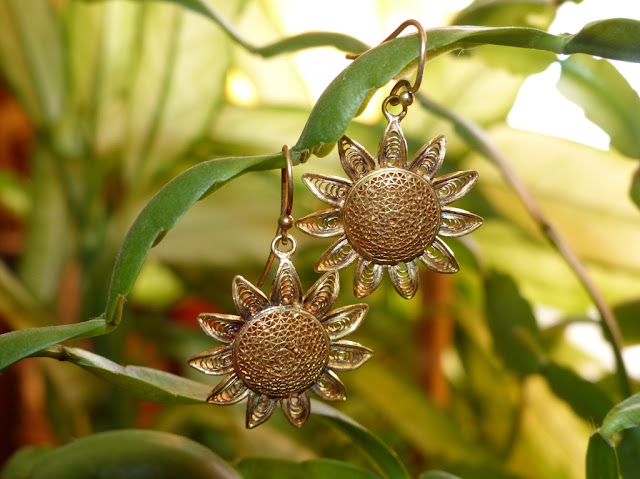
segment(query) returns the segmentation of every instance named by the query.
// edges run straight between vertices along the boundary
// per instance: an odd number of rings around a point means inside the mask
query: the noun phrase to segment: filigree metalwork
[[[331,310],[339,294],[339,280],[336,272],[327,272],[303,295],[299,278],[289,258],[294,251],[282,252],[274,241],[274,253],[280,262],[269,297],[241,276],[236,276],[233,281],[233,299],[239,316],[208,313],[199,314],[198,321],[205,333],[224,345],[202,353],[190,359],[189,364],[205,374],[227,375],[213,390],[207,400],[211,403],[223,405],[234,404],[248,397],[246,427],[254,428],[269,418],[279,402],[288,420],[295,426],[302,427],[310,412],[309,389],[324,400],[338,401],[346,399],[345,387],[333,371],[348,371],[359,367],[372,356],[372,351],[360,344],[342,339],[360,326],[368,310],[367,304],[358,304]]]
[[[436,177],[444,159],[446,148],[446,139],[442,134],[426,144],[409,160],[407,156],[407,144],[399,123],[406,112],[406,104],[401,115],[393,115],[388,110],[390,96],[382,108],[389,122],[380,142],[377,157],[373,157],[360,145],[344,135],[337,144],[342,166],[350,179],[314,174],[305,174],[302,179],[315,196],[332,207],[312,214],[297,221],[297,227],[313,237],[338,237],[316,264],[316,271],[332,271],[342,269],[355,262],[354,293],[357,297],[367,296],[378,287],[386,269],[396,290],[406,299],[413,297],[418,287],[417,261],[423,262],[430,269],[444,273],[456,273],[460,268],[451,251],[440,237],[458,237],[472,232],[482,224],[482,217],[448,205],[468,193],[479,175],[474,171],[463,171]]]

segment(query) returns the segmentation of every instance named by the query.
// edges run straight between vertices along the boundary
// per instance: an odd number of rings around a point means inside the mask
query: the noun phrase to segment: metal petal
[[[303,392],[299,394],[286,398],[279,399],[285,415],[293,426],[300,427],[305,423],[309,416],[310,412],[310,399],[307,392]]]
[[[446,149],[446,137],[443,135],[439,135],[423,146],[414,156],[410,162],[410,170],[417,172],[422,172],[427,178],[432,179],[439,170],[444,160]]]
[[[339,278],[337,272],[333,271],[325,274],[313,285],[303,298],[303,309],[320,319],[324,317],[327,312],[332,308],[339,294]]]
[[[207,400],[210,403],[221,405],[229,405],[237,403],[244,399],[248,395],[249,390],[245,385],[242,380],[238,378],[235,374],[231,374],[214,388]]]
[[[295,305],[300,303],[302,299],[302,288],[300,280],[294,267],[289,259],[283,257],[280,262],[271,290],[271,305]]]
[[[354,275],[354,295],[359,298],[365,297],[372,293],[380,284],[382,280],[385,268],[385,266],[373,263],[373,262],[360,258],[357,264]]]
[[[336,209],[325,209],[307,216],[296,221],[296,227],[311,236],[324,238],[337,236],[344,233],[344,229],[340,210]]]
[[[399,294],[406,299],[411,299],[415,294],[418,288],[419,281],[418,268],[415,260],[405,263],[401,263],[388,267],[391,281],[394,287]]]
[[[338,142],[338,149],[341,162],[344,170],[353,181],[356,181],[367,173],[374,170],[376,166],[374,159],[361,145],[344,135]]]
[[[459,271],[459,266],[452,252],[446,244],[440,239],[437,236],[432,244],[419,259],[429,268],[435,271],[443,273],[455,273]]]
[[[225,343],[231,343],[244,322],[240,316],[232,315],[208,313],[203,313],[198,316],[198,322],[206,334],[216,340]]]
[[[389,122],[381,139],[378,152],[378,163],[383,167],[393,165],[400,167],[406,167],[407,161],[407,145],[397,117],[393,117]]]
[[[357,253],[349,243],[346,236],[342,236],[327,249],[316,263],[315,268],[316,272],[321,272],[338,270],[347,267],[358,257]]]
[[[271,398],[265,395],[260,394],[250,391],[248,398],[248,402],[246,412],[246,427],[249,429],[253,428],[263,423],[271,416],[277,405],[277,399]]]
[[[347,371],[355,369],[359,367],[372,357],[373,351],[355,342],[344,340],[331,342],[331,349],[329,355],[329,359],[327,367],[334,370],[343,371]]]
[[[335,340],[342,339],[356,330],[364,319],[368,311],[368,304],[356,304],[342,307],[335,310],[325,318],[322,322],[328,333],[331,340]]]
[[[269,307],[270,305],[269,301],[262,291],[258,289],[251,283],[241,276],[236,276],[233,281],[232,291],[233,299],[235,305],[242,318],[246,321],[261,311]]]
[[[317,198],[330,205],[336,207],[341,207],[352,185],[351,181],[343,178],[309,173],[302,174],[302,179],[305,184]]]
[[[446,205],[464,196],[472,187],[478,177],[478,173],[475,171],[462,171],[444,175],[436,179],[433,186],[437,194],[442,205]]]
[[[221,375],[230,373],[234,371],[232,355],[232,347],[225,345],[202,353],[193,357],[189,361],[189,365],[194,368],[206,374],[215,375]]]
[[[471,233],[482,225],[483,221],[481,217],[461,209],[450,207],[441,207],[441,216],[442,220],[438,234],[447,237],[459,237]]]
[[[311,389],[316,395],[322,399],[329,401],[344,401],[347,396],[345,387],[336,374],[329,370],[325,370],[320,378],[317,382]]]

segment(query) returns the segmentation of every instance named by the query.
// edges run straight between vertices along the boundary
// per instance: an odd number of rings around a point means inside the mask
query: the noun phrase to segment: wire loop
[[[275,260],[276,256],[281,259],[290,257],[295,251],[297,246],[294,238],[288,235],[288,231],[294,224],[292,212],[294,192],[293,173],[293,167],[291,155],[291,150],[288,144],[282,147],[287,165],[281,169],[281,212],[278,221],[278,226],[275,237],[272,243],[272,247],[263,272],[257,284],[258,288],[263,285]],[[280,245],[286,245],[292,243],[291,249],[287,251],[280,249]]]
[[[422,80],[426,62],[427,46],[427,35],[423,27],[417,20],[409,19],[404,22],[386,38],[379,44],[385,43],[395,38],[404,30],[411,25],[416,28],[418,32],[418,37],[420,42],[419,59],[418,69],[414,83],[411,85],[408,81],[404,80],[408,85],[407,90],[413,95],[419,90]],[[363,54],[347,54],[345,58],[354,60]]]

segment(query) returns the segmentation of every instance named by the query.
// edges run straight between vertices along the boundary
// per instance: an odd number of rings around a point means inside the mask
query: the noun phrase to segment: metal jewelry
[[[291,261],[297,247],[295,239],[287,233],[293,225],[291,214],[293,199],[292,165],[289,147],[285,145],[284,149],[287,165],[282,171],[282,208],[277,231],[265,269],[257,287],[241,276],[235,276],[232,285],[233,299],[238,315],[203,313],[198,316],[198,322],[206,334],[223,345],[195,356],[189,360],[189,365],[206,374],[225,376],[206,399],[209,403],[221,405],[236,404],[247,397],[246,428],[254,428],[269,418],[279,403],[290,423],[297,427],[303,426],[310,413],[309,389],[324,400],[338,401],[346,399],[345,387],[334,372],[352,370],[359,367],[371,357],[372,351],[360,344],[342,339],[357,329],[368,311],[367,304],[357,304],[331,310],[339,294],[339,277],[336,271],[326,272],[304,295],[300,280]],[[275,258],[280,262],[268,298],[258,287],[262,286]]]
[[[309,235],[322,238],[337,237],[336,241],[328,248],[315,265],[315,270],[319,272],[341,270],[356,261],[354,280],[354,295],[360,298],[371,294],[380,284],[385,270],[388,270],[392,284],[401,296],[408,299],[413,297],[418,287],[418,260],[434,271],[454,274],[460,268],[452,252],[440,237],[458,237],[470,233],[482,225],[482,217],[448,205],[466,194],[478,178],[477,171],[460,171],[436,177],[444,159],[446,147],[445,135],[439,135],[421,148],[412,158],[408,159],[407,144],[400,125],[421,83],[426,57],[426,35],[420,23],[414,20],[407,20],[384,41],[394,38],[410,24],[418,29],[420,44],[418,73],[413,85],[406,80],[399,80],[383,103],[382,110],[388,123],[380,142],[377,157],[370,155],[362,146],[345,135],[338,141],[338,150],[341,164],[349,179],[317,174],[304,174],[302,179],[311,192],[331,207],[297,220],[296,226]],[[394,114],[391,110],[399,107],[401,111]]]

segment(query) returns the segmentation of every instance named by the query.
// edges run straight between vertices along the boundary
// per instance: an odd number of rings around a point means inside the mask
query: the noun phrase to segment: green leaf
[[[209,449],[194,441],[181,436],[164,432],[143,430],[119,430],[92,435],[72,442],[48,454],[34,465],[30,479],[47,479],[56,477],[70,479],[97,479],[105,477],[117,479],[133,478],[140,479],[173,479],[177,477],[187,477],[191,479],[241,479],[240,475],[227,463]]]
[[[637,207],[640,208],[640,167],[634,173],[632,178],[632,182],[630,188],[629,194],[632,200]]]
[[[312,414],[323,416],[326,421],[344,433],[367,455],[383,478],[390,479],[409,479],[410,477],[404,466],[395,453],[391,450],[378,438],[361,425],[342,413],[331,407],[318,401],[312,400]]]
[[[637,327],[638,317],[640,317],[640,299],[632,299],[634,300],[624,302],[614,306],[613,311],[620,328],[621,334],[625,345],[634,345],[640,343],[640,328]]]
[[[614,445],[606,438],[597,432],[590,437],[586,459],[586,479],[619,479],[618,460]]]
[[[567,402],[578,415],[591,422],[597,424],[601,424],[605,416],[614,404],[612,399],[601,389],[595,384],[586,380],[571,370],[551,362],[543,366],[541,373],[545,377],[554,393],[560,398]]]
[[[545,30],[549,27],[555,15],[559,2],[541,2],[537,0],[485,0],[483,1],[476,1],[456,14],[451,23],[455,25],[511,26],[539,28]]]
[[[637,453],[640,451],[640,427],[633,427],[622,432],[622,436],[617,445],[616,451],[618,456],[619,466],[622,478],[625,479],[637,479],[640,468],[640,454]]]
[[[575,55],[561,62],[562,73],[557,86],[560,92],[571,101],[577,104],[584,110],[586,117],[605,131],[611,137],[611,145],[624,154],[631,157],[640,158],[640,117],[638,113],[640,109],[640,97],[613,65],[606,60],[600,60],[584,55]]]
[[[640,392],[624,400],[611,409],[604,419],[600,429],[600,433],[607,438],[611,438],[617,433],[625,429],[631,428],[640,425]]]
[[[43,445],[39,446],[30,446],[21,448],[11,456],[1,469],[1,475],[2,479],[22,479],[29,478],[32,468],[36,462],[52,452],[54,448],[48,445]]]
[[[32,203],[27,221],[27,232],[24,253],[21,258],[18,270],[20,278],[27,288],[41,304],[49,305],[53,302],[58,291],[58,283],[69,256],[71,228],[68,208],[69,204],[65,202],[63,185],[57,181],[59,163],[51,153],[43,148],[36,148],[30,158],[31,174],[30,196]]]
[[[176,223],[192,205],[204,196],[214,191],[230,180],[250,170],[276,168],[284,165],[284,157],[282,153],[252,157],[215,159],[196,165],[175,178],[160,190],[141,211],[131,227],[120,249],[112,275],[110,290],[106,308],[105,317],[110,324],[118,324],[121,315],[116,315],[118,298],[126,296],[131,290],[149,251]]]
[[[151,368],[136,366],[121,366],[106,358],[82,349],[65,347],[55,351],[51,351],[49,355],[78,365],[116,387],[130,394],[138,399],[163,404],[203,404],[212,387],[172,374]]]
[[[538,372],[540,366],[541,340],[535,317],[531,307],[525,298],[521,296],[516,284],[508,275],[492,272],[485,281],[486,301],[486,315],[495,350],[501,357],[505,365],[522,375],[526,375]]]
[[[281,479],[322,479],[329,478],[352,479],[375,479],[379,477],[372,473],[344,462],[327,459],[316,459],[305,461],[300,463],[282,459],[254,457],[243,458],[235,467],[241,473],[244,479],[276,478]]]
[[[640,21],[632,19],[618,18],[591,22],[584,27],[576,34],[568,37],[562,53],[566,54],[581,53],[607,58],[636,62],[640,61],[640,51],[637,47],[640,43]]]
[[[407,67],[418,55],[418,38],[414,35],[385,43],[361,55],[337,76],[325,90],[318,100],[311,113],[302,133],[295,146],[298,151],[307,151],[318,153],[323,146],[333,144],[342,136],[350,122],[360,110],[363,103],[373,91],[383,86]]]
[[[419,479],[463,479],[458,476],[453,475],[445,472],[439,471],[430,471],[428,472],[422,473],[419,477]]]
[[[14,331],[0,335],[0,372],[12,364],[24,358],[34,354],[48,347],[67,340],[91,337],[106,333],[110,329],[103,319],[94,319],[74,324],[34,328]]]

